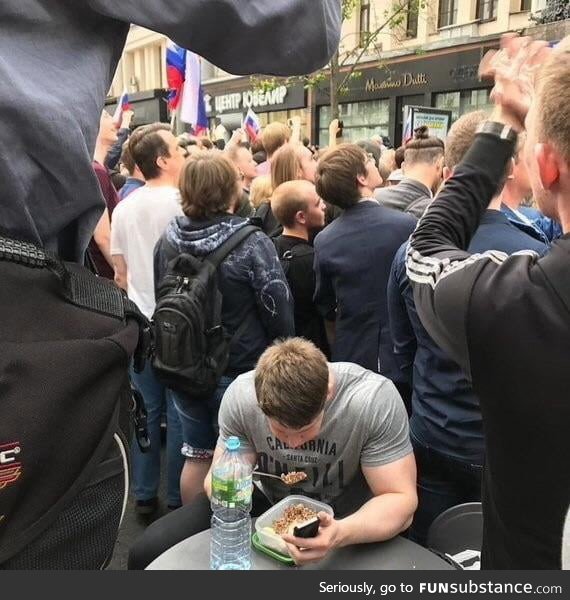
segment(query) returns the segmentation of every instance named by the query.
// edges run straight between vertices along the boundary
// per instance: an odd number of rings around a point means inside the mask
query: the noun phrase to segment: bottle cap
[[[226,448],[231,451],[238,450],[240,447],[240,442],[239,438],[235,436],[232,436],[227,439],[226,444]]]

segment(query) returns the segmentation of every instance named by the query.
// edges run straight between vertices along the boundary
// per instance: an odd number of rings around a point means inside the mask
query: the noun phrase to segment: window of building
[[[477,11],[476,15],[478,19],[484,21],[496,19],[497,15],[497,10],[498,0],[478,0],[477,5]]]
[[[406,18],[406,38],[413,38],[417,37],[418,25],[418,18],[419,6],[417,0],[409,0]]]
[[[435,94],[433,103],[436,108],[444,109],[452,111],[452,120],[454,121],[462,115],[466,113],[478,110],[483,110],[490,112],[494,106],[489,97],[490,89],[479,89],[477,90],[466,90],[453,92],[439,93]]]
[[[531,10],[531,8],[532,0],[521,0],[521,5],[520,10],[523,11],[527,11]]]
[[[343,135],[344,141],[355,142],[361,140],[370,139],[372,135],[389,135],[389,99],[383,99],[361,102],[339,104],[340,119],[344,124]],[[322,106],[319,111],[319,133],[318,142],[321,147],[327,146],[329,142],[329,134],[328,129],[331,119],[331,111],[329,106]]]
[[[297,116],[301,118],[301,138],[305,137],[309,137],[310,133],[307,124],[307,119],[308,111],[303,108],[297,109],[275,111],[261,113],[257,113],[258,118],[263,129],[268,123],[276,122],[287,123],[289,119]]]
[[[458,10],[458,6],[459,0],[439,0],[439,7],[438,26],[439,28],[452,25],[457,22]]]
[[[360,46],[366,46],[368,36],[370,32],[370,0],[361,0],[360,7],[360,19],[359,24],[360,42]]]

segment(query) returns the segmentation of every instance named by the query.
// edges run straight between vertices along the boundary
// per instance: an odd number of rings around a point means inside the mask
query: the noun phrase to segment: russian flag
[[[131,106],[129,102],[129,98],[126,89],[121,95],[118,101],[117,106],[113,115],[113,121],[118,129],[121,125],[123,114],[126,111],[131,110]]]
[[[186,123],[191,124],[195,134],[198,135],[208,129],[208,121],[206,113],[203,90],[201,83],[201,64],[199,56],[192,52],[187,50],[185,62],[185,77],[180,108],[180,120]]]
[[[258,118],[254,111],[250,108],[249,108],[243,123],[243,127],[247,133],[251,141],[253,141],[257,138],[259,133],[261,129],[261,126]]]
[[[168,108],[173,111],[177,109],[180,103],[186,75],[186,50],[177,45],[171,41],[168,41],[166,51],[166,67],[167,81],[169,89],[168,104]]]
[[[407,108],[407,116],[406,121],[404,125],[403,132],[403,145],[409,141],[413,138],[412,117],[413,112],[411,108]]]

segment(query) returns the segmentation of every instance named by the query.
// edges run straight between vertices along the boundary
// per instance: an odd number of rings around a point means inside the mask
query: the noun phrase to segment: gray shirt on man
[[[309,478],[291,489],[277,480],[262,477],[263,490],[271,502],[276,502],[290,493],[306,495],[330,504],[338,517],[356,511],[372,494],[362,474],[361,466],[370,467],[385,465],[403,458],[412,452],[409,436],[407,412],[398,393],[391,380],[351,363],[329,363],[335,379],[335,396],[325,404],[322,428],[317,438],[293,450],[271,433],[266,417],[258,406],[254,384],[254,371],[241,375],[231,384],[223,398],[219,413],[220,437],[222,441],[233,435],[238,436],[246,448],[256,451],[259,470],[279,475],[291,471],[305,471]]]
[[[100,114],[127,36],[130,22],[160,32],[231,73],[305,74],[323,66],[337,47],[341,23],[340,0],[1,0],[0,5],[0,110],[3,119],[0,129],[0,234],[31,241],[57,252],[65,259],[80,261],[104,206],[99,186],[91,165]]]

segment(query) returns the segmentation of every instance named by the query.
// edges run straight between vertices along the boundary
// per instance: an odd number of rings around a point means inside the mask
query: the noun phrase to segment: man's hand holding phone
[[[325,512],[318,512],[319,524],[318,531],[315,537],[297,537],[293,535],[283,534],[282,537],[287,544],[289,552],[297,565],[301,565],[322,560],[330,551],[340,544],[342,527],[341,522],[336,520],[329,514]]]

